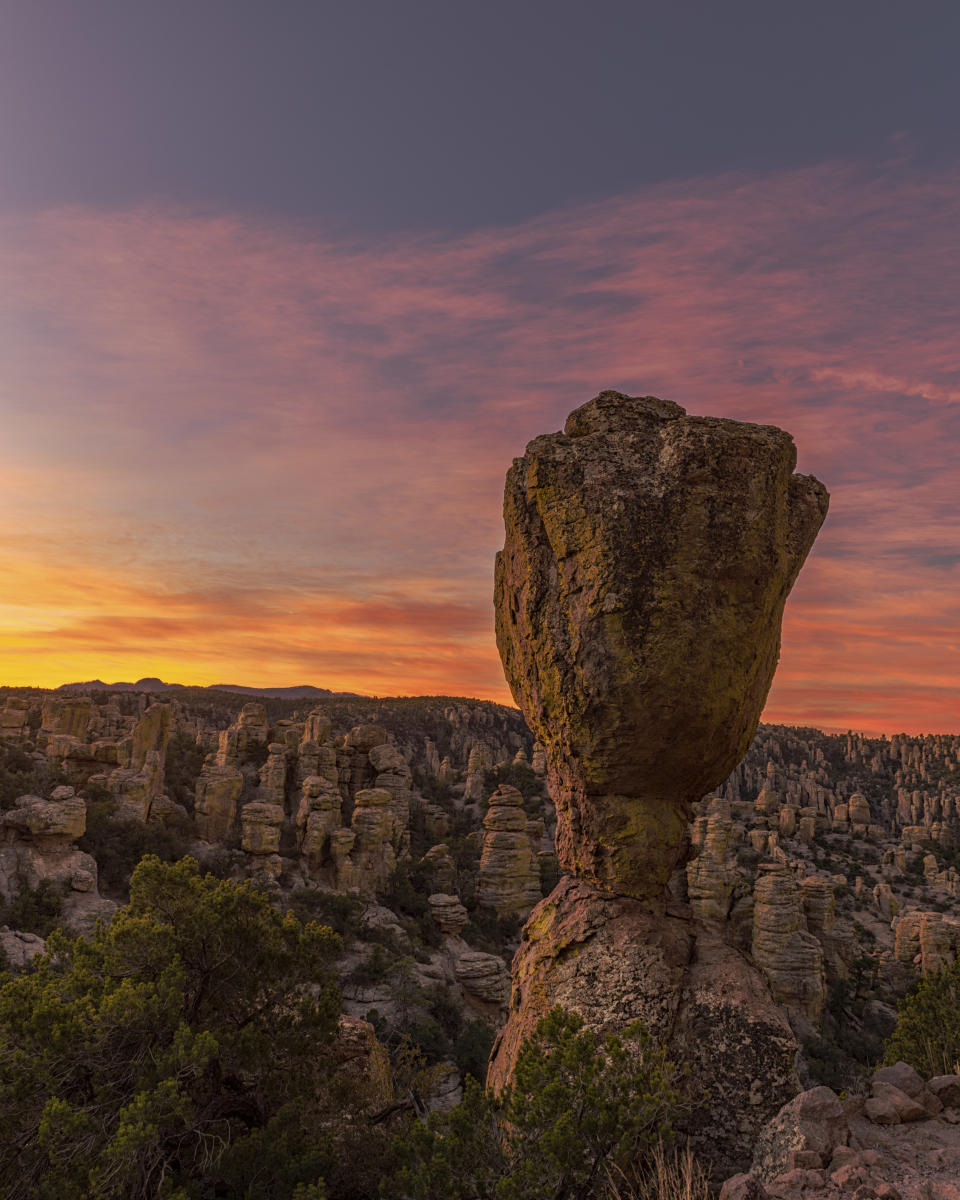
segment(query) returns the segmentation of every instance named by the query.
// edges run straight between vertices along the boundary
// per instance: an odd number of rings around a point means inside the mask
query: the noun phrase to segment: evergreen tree
[[[328,966],[340,940],[328,929],[279,913],[255,887],[202,876],[194,859],[167,864],[148,856],[131,878],[131,903],[88,940],[54,934],[32,972],[2,979],[0,998],[0,1191],[9,1200],[106,1200],[110,1198],[201,1197],[213,1194],[219,1172],[233,1173],[230,1163],[257,1151],[265,1189],[229,1193],[247,1196],[290,1195],[297,1182],[316,1180],[323,1155],[301,1135],[290,1112],[308,1109],[323,1089],[329,1065],[324,1053],[335,1031],[340,1001]],[[286,1190],[271,1191],[269,1129],[294,1161],[307,1159]]]
[[[611,1172],[634,1174],[658,1139],[671,1139],[671,1120],[681,1102],[679,1076],[639,1022],[619,1036],[602,1037],[586,1029],[579,1015],[554,1008],[520,1049],[512,1084],[498,1097],[468,1079],[464,1102],[449,1114],[413,1127],[397,1151],[405,1165],[382,1189],[383,1200],[434,1200],[442,1195],[446,1200],[586,1200],[603,1195]]]
[[[920,979],[899,1006],[897,1025],[885,1044],[884,1063],[889,1065],[899,1061],[907,1062],[925,1078],[955,1072],[960,1061],[960,957],[952,963]]]

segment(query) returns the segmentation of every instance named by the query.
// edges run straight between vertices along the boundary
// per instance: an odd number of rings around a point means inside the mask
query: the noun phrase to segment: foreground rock
[[[555,1004],[580,1013],[590,1028],[605,1032],[618,1031],[640,1018],[657,1038],[667,1043],[673,1060],[690,1063],[693,1095],[709,1094],[709,1104],[698,1104],[684,1131],[694,1137],[699,1153],[713,1163],[720,1176],[749,1163],[754,1141],[762,1126],[799,1088],[793,1067],[797,1045],[786,1017],[771,998],[763,980],[742,955],[690,919],[652,912],[649,906],[631,898],[610,896],[586,882],[567,877],[532,913],[513,963],[509,1017],[494,1047],[487,1083],[498,1090],[509,1080],[521,1043]]]
[[[510,687],[545,754],[550,792],[557,809],[557,852],[571,874],[533,911],[514,962],[509,1018],[492,1055],[488,1082],[500,1088],[510,1077],[521,1042],[556,1003],[580,1013],[592,1029],[619,1030],[639,1018],[692,1068],[694,1093],[710,1097],[687,1124],[698,1151],[722,1172],[748,1163],[759,1130],[799,1088],[793,1066],[797,1042],[761,975],[714,925],[729,908],[728,815],[718,811],[715,829],[701,833],[712,859],[691,875],[700,921],[682,900],[683,879],[670,877],[686,856],[692,806],[727,776],[753,738],[777,661],[783,604],[826,513],[827,493],[815,479],[792,474],[797,458],[790,435],[773,428],[691,416],[669,402],[605,392],[569,416],[564,432],[535,439],[508,472],[504,505],[506,543],[497,560],[495,593],[497,641]]]
[[[497,558],[495,592],[497,641],[509,684],[525,718],[546,752],[551,796],[558,807],[557,855],[565,869],[623,895],[656,897],[681,858],[692,804],[725,779],[753,738],[778,659],[783,604],[827,512],[827,493],[815,479],[793,474],[797,454],[790,436],[777,428],[686,415],[678,405],[651,397],[633,398],[606,391],[570,415],[563,432],[536,438],[508,472],[504,502],[505,546]]]
[[[759,1135],[752,1169],[727,1180],[720,1193],[721,1200],[836,1200],[847,1195],[865,1200],[960,1200],[960,1109],[942,1106],[936,1093],[960,1101],[960,1076],[939,1077],[927,1084],[904,1063],[874,1073],[870,1098],[855,1097],[842,1102],[831,1089],[822,1086],[801,1094],[784,1107]]]

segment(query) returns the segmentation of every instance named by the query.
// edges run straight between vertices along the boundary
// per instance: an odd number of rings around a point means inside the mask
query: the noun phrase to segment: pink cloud
[[[48,630],[49,671],[66,635],[74,655],[87,645],[91,667],[109,645],[111,618],[146,621],[135,641],[147,674],[152,637],[185,678],[199,648],[225,656],[238,678],[255,665],[281,683],[337,669],[337,684],[379,691],[410,691],[413,684],[504,697],[488,620],[492,556],[501,537],[499,507],[505,468],[533,435],[560,427],[567,412],[604,386],[662,394],[695,411],[783,425],[797,438],[801,469],[818,473],[834,494],[831,515],[788,609],[782,668],[770,700],[778,718],[960,729],[956,548],[960,545],[960,369],[956,341],[960,222],[956,171],[914,175],[829,164],[765,177],[730,176],[670,185],[459,238],[412,236],[350,246],[306,228],[149,209],[110,213],[71,210],[0,218],[1,317],[0,498],[8,522],[0,548],[11,568],[61,566],[67,577],[113,581],[76,604],[60,635],[38,615],[50,599],[21,588],[5,619],[11,638],[28,617]],[[212,595],[176,629],[169,596]],[[39,647],[0,662],[0,674],[20,678]],[[429,669],[405,648],[423,638]],[[235,626],[252,604],[257,631]],[[376,659],[364,642],[364,624],[376,632]]]

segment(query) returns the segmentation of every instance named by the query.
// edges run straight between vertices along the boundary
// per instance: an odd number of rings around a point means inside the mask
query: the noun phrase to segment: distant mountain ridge
[[[318,699],[336,697],[356,697],[360,694],[350,692],[338,692],[310,685],[303,685],[274,688],[258,688],[240,685],[215,684],[207,686],[205,690],[218,691],[275,699]],[[98,691],[163,693],[182,690],[189,685],[169,684],[155,677],[146,677],[134,683],[126,682],[107,683],[99,679],[83,682],[66,683],[56,688],[55,692],[87,692]]]

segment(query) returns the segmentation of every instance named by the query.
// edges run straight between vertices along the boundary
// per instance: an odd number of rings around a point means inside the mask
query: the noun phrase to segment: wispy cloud
[[[0,678],[53,683],[75,674],[104,674],[109,653],[119,674],[161,673],[212,683],[212,675],[279,684],[302,680],[378,692],[446,691],[506,697],[492,640],[491,577],[504,469],[532,436],[560,427],[567,412],[604,386],[664,395],[695,411],[783,425],[796,436],[802,469],[819,474],[833,493],[832,513],[789,605],[782,666],[767,710],[774,718],[856,726],[960,729],[960,619],[952,548],[960,545],[960,365],[957,343],[960,212],[957,171],[920,175],[832,164],[760,177],[728,176],[675,184],[463,237],[411,237],[348,245],[310,229],[157,209],[122,212],[66,211],[0,218],[0,392],[4,583]]]

